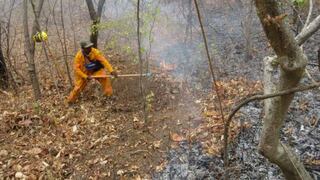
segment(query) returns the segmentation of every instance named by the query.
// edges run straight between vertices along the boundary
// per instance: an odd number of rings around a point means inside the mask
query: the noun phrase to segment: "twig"
[[[308,133],[309,136],[316,128],[319,121],[319,119],[317,119],[315,123],[314,124],[313,126],[312,124],[312,128]],[[310,123],[310,125],[311,125],[311,124]]]
[[[225,122],[225,121],[221,99],[218,86],[217,85],[216,79],[213,68],[213,64],[211,59],[209,51],[208,46],[206,35],[204,31],[204,29],[200,12],[198,5],[198,4],[197,0],[194,0],[195,5],[197,12],[198,18],[200,25],[204,42],[206,53],[208,59],[209,65],[210,70],[214,85],[214,89],[215,89],[218,99],[219,106],[220,112],[223,122]]]
[[[304,179],[303,176],[300,171],[296,164],[292,159],[293,156],[291,155],[289,156],[288,156],[291,163],[297,172],[300,178],[303,179]],[[287,154],[292,154],[290,150],[289,152],[289,150],[281,141],[280,143],[284,150]]]
[[[319,66],[319,64],[315,63],[309,63],[306,65],[315,66]]]
[[[313,1],[311,0],[309,2],[309,10],[308,14],[307,19],[302,29],[303,32],[308,25],[309,25],[313,9]],[[306,67],[305,72],[305,73],[307,76],[312,82],[313,83],[315,83],[316,82],[311,75],[307,69]],[[302,50],[303,49],[303,45],[301,45]]]
[[[309,10],[306,22],[305,23],[303,28],[301,29],[304,30],[309,24],[311,19],[313,8],[313,0],[309,0]]]
[[[52,70],[50,61],[47,50],[46,49],[45,44],[46,43],[42,42],[42,48],[43,48],[46,59],[45,61],[47,64],[49,68],[49,73],[50,71],[51,76],[54,76],[54,74]],[[53,78],[54,84],[58,94],[60,97],[60,93],[59,91],[57,79],[54,77]]]
[[[316,83],[316,79],[315,81],[314,79],[311,75],[307,69],[305,69],[305,73],[307,77],[311,80],[312,83]]]
[[[260,100],[262,100],[275,97],[280,96],[288,95],[296,92],[300,92],[316,88],[320,86],[320,83],[319,82],[306,86],[298,87],[286,90],[285,90],[275,93],[263,95],[252,95],[245,98],[238,103],[229,114],[228,118],[225,124],[224,135],[224,160],[225,168],[228,168],[229,163],[228,156],[228,146],[229,128],[230,124],[234,116],[240,109],[242,107],[253,101]]]
[[[140,153],[146,153],[150,154],[150,152],[146,150],[137,150],[129,153],[130,155],[134,155]]]
[[[3,90],[0,90],[0,93],[2,93],[8,96],[10,96],[10,93],[7,92]]]

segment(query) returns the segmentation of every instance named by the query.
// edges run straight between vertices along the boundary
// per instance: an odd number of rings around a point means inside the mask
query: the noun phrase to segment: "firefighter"
[[[110,74],[117,78],[118,76],[117,72],[112,69],[112,67],[108,61],[102,54],[99,50],[93,47],[93,43],[85,41],[80,42],[81,50],[78,51],[74,59],[74,65],[73,63],[74,70],[74,74],[75,86],[67,99],[67,103],[73,103],[86,86],[88,82],[93,79],[92,76],[101,76],[105,75]],[[99,81],[103,88],[103,91],[106,96],[111,96],[113,91],[111,83],[110,78],[106,77],[107,78],[98,78],[97,81]]]

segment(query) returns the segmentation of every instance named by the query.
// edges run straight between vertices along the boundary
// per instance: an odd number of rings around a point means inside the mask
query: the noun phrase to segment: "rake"
[[[142,76],[145,77],[149,77],[153,74],[152,73],[148,73],[140,74],[136,73],[138,74],[119,74],[118,77],[138,77]],[[98,75],[94,76],[90,76],[93,78],[114,78],[114,76],[112,75]]]

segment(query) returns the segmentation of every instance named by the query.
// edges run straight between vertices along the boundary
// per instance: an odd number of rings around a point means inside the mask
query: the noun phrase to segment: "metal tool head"
[[[151,77],[152,75],[152,73],[150,72],[146,73],[145,74],[146,77]]]

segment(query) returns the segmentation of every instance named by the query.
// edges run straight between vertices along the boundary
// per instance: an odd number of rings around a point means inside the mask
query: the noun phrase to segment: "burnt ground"
[[[247,11],[236,7],[228,11],[222,8],[206,10],[205,14],[207,22],[209,43],[213,49],[212,54],[218,78],[229,80],[235,78],[242,77],[249,80],[258,81],[262,80],[263,68],[263,58],[273,54],[271,49],[268,45],[259,21],[256,16],[255,11],[252,12],[252,24],[250,27],[250,42],[252,46],[249,58],[246,55],[246,40],[244,32],[243,19]],[[320,179],[319,164],[320,155],[319,126],[318,122],[320,117],[317,109],[319,108],[319,90],[315,90],[303,93],[297,93],[291,107],[285,124],[283,130],[283,142],[290,144],[301,159],[314,179]],[[257,146],[259,141],[262,124],[263,106],[262,102],[254,102],[241,109],[239,117],[234,120],[239,123],[246,122],[250,124],[250,128],[243,128],[240,134],[233,143],[230,155],[232,161],[230,179],[284,179],[279,168],[271,164],[262,156],[257,152]],[[219,155],[209,155],[203,146],[201,140],[192,144],[185,142],[181,143],[178,150],[171,150],[167,156],[168,164],[163,172],[154,174],[154,179],[221,179],[223,174],[223,162]],[[320,34],[318,31],[305,43],[304,48],[310,63],[307,68],[315,80],[319,81],[319,74],[318,67],[311,64],[317,64],[317,53],[319,46]],[[206,71],[202,71],[208,67],[206,61],[199,61],[199,55],[192,56],[191,62],[196,61],[190,69],[190,71],[196,78],[191,80],[194,87],[210,87],[210,84],[205,84],[204,79],[210,79],[210,74]],[[178,49],[173,47],[171,50],[184,55],[183,47],[177,45]],[[202,43],[200,38],[193,38],[194,44],[198,44]],[[310,83],[310,79],[304,78],[302,84]],[[315,10],[313,17],[316,17],[319,10]],[[191,63],[187,61],[184,65]],[[192,47],[196,49],[196,45]],[[168,52],[170,58],[173,59]],[[251,92],[257,92],[257,90]]]

